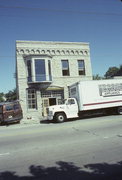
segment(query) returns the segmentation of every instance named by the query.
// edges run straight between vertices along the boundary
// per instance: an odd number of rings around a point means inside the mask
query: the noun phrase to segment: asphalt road
[[[46,179],[61,180],[65,179],[72,180],[89,180],[93,179],[97,180],[102,179],[109,180],[107,179],[115,180],[122,179],[122,116],[113,115],[115,116],[105,116],[93,118],[88,118],[80,120],[72,121],[59,124],[47,123],[40,124],[36,125],[21,125],[1,126],[0,129],[0,180],[26,180],[39,179],[48,180]]]

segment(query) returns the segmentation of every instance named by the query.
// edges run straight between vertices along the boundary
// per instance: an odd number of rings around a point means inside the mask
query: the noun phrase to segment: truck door
[[[78,107],[77,103],[75,99],[68,99],[68,101],[66,107],[67,114],[68,118],[78,117]]]

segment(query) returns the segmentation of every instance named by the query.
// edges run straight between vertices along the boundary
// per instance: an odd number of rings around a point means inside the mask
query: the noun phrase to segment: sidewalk
[[[38,125],[39,126],[43,126],[47,124],[49,124],[51,123],[46,121],[48,120],[44,119],[45,118],[38,120],[40,119],[24,119],[24,118],[20,120],[20,123],[16,122],[9,123],[7,124],[8,123],[1,125],[0,124],[0,129],[3,129],[7,127],[14,127],[12,128],[16,127],[18,128],[21,127],[29,127]]]

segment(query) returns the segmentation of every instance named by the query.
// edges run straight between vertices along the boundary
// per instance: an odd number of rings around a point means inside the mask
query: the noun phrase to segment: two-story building
[[[38,121],[42,119],[46,114],[46,106],[52,105],[59,104],[61,100],[68,97],[68,86],[72,84],[81,80],[92,80],[92,73],[90,57],[90,49],[88,43],[72,42],[65,42],[31,41],[16,41],[16,81],[18,93],[18,97],[20,101],[22,108],[24,117],[23,121],[29,122],[35,120],[33,121]]]

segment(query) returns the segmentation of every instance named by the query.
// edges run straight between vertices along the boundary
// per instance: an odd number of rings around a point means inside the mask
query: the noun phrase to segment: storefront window
[[[37,100],[36,91],[33,89],[28,89],[27,92],[27,99],[28,105],[28,109],[37,109]]]

